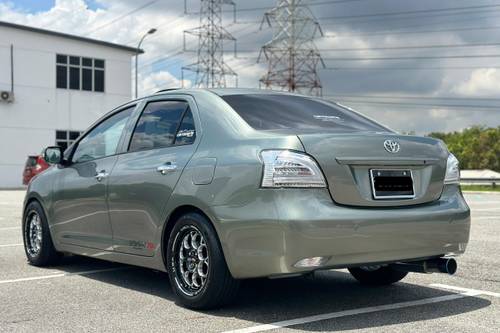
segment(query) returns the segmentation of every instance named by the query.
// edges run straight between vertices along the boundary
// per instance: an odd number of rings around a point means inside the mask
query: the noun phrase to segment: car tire
[[[393,284],[403,279],[409,272],[398,271],[388,266],[383,266],[374,269],[370,266],[366,267],[362,267],[350,268],[348,269],[352,276],[358,281],[363,284],[368,285],[374,285],[376,286]]]
[[[239,285],[239,281],[234,279],[228,269],[216,232],[207,218],[198,213],[188,213],[177,219],[168,239],[166,263],[171,286],[180,304],[185,307],[200,310],[212,309],[228,304],[236,295]]]
[[[35,201],[31,201],[27,206],[24,213],[22,226],[24,247],[28,262],[33,265],[42,267],[54,265],[60,262],[60,260],[63,254],[55,250],[50,232],[46,215],[39,202]]]

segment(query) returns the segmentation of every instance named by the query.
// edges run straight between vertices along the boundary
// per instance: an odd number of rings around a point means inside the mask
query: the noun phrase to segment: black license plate
[[[415,197],[414,190],[412,173],[411,170],[396,170],[370,169],[370,175],[373,195],[374,199],[410,199]]]

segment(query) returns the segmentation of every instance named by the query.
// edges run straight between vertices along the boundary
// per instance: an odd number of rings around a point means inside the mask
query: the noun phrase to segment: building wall
[[[39,154],[45,146],[55,145],[55,130],[70,130],[83,131],[103,114],[131,99],[131,52],[91,43],[10,28],[0,26],[0,91],[10,90],[10,44],[14,45],[14,103],[0,102],[0,187],[21,187],[24,164],[28,155]],[[105,60],[105,93],[56,88],[56,54],[62,54],[102,59]]]

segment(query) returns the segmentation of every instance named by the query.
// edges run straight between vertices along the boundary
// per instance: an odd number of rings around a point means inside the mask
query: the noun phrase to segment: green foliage
[[[445,133],[430,133],[428,136],[440,139],[444,141],[450,151],[459,159],[461,169],[489,169],[500,172],[500,125],[496,128],[488,128],[480,126],[475,126],[459,132]]]

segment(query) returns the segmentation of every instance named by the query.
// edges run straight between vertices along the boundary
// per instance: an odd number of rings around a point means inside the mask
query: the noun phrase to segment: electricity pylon
[[[318,73],[318,66],[326,67],[314,42],[318,34],[323,37],[322,29],[314,16],[303,0],[277,0],[277,6],[266,13],[262,23],[267,22],[273,30],[273,38],[263,46],[259,55],[258,62],[260,62],[263,54],[267,64],[267,72],[260,80],[260,86],[270,89],[278,89],[301,93],[309,95],[322,96],[322,85]]]
[[[237,73],[230,68],[224,61],[224,41],[233,41],[236,54],[236,39],[222,26],[222,9],[223,5],[232,5],[234,9],[235,3],[230,0],[201,0],[200,15],[200,26],[196,28],[184,31],[184,51],[186,51],[186,35],[198,36],[197,61],[182,68],[181,75],[183,84],[184,71],[190,71],[196,73],[196,75],[193,86],[201,88],[212,88],[225,87],[228,85],[227,76],[233,76],[232,84],[237,87]]]

